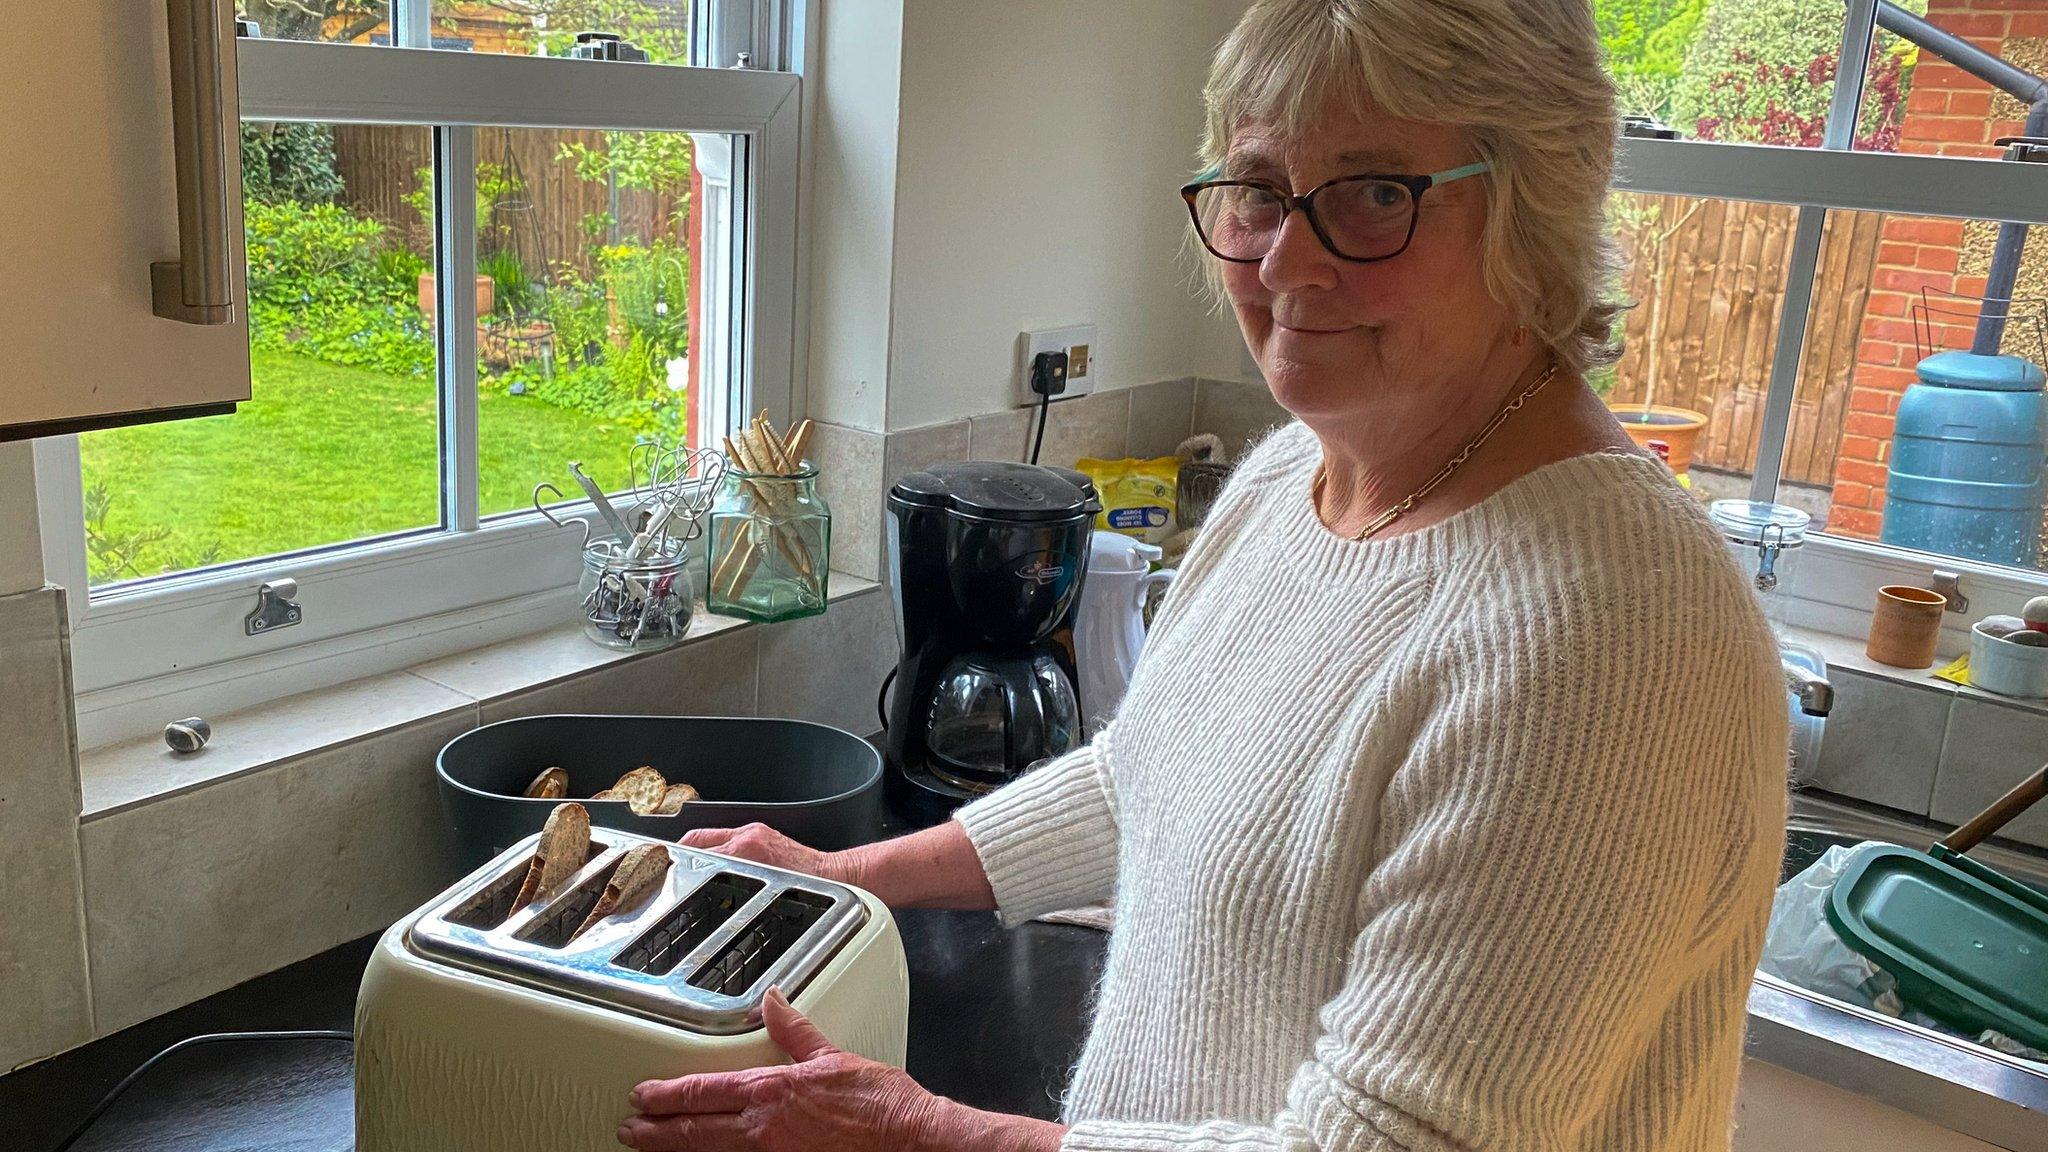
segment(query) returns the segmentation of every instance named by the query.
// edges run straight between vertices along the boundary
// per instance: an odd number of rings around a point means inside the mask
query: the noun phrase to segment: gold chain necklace
[[[1529,387],[1501,407],[1481,430],[1427,482],[1399,503],[1379,516],[1350,538],[1354,541],[1362,541],[1376,534],[1409,512],[1471,457],[1504,422],[1538,393],[1558,373],[1558,364],[1553,360]],[[1321,520],[1320,504],[1326,481],[1325,467],[1319,463],[1313,477],[1310,495],[1312,510]]]

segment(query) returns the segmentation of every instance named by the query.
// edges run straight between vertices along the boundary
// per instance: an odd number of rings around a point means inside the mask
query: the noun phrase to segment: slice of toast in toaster
[[[550,898],[587,862],[590,839],[590,824],[588,812],[581,804],[571,802],[558,805],[547,818],[523,884],[511,908],[516,911],[535,901]]]
[[[673,861],[666,845],[644,844],[628,850],[621,859],[600,897],[583,922],[568,938],[572,941],[609,916],[634,910],[647,900],[660,886]]]

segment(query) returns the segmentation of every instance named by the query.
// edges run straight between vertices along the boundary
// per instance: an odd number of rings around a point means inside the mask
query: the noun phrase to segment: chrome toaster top
[[[757,1011],[768,987],[779,986],[791,999],[870,918],[865,902],[843,885],[670,844],[671,866],[652,896],[633,909],[605,917],[578,934],[627,850],[661,841],[607,828],[591,828],[588,859],[554,897],[513,910],[537,837],[514,846],[418,916],[405,932],[405,947],[414,954],[467,970],[702,1033],[731,1036],[758,1027]]]

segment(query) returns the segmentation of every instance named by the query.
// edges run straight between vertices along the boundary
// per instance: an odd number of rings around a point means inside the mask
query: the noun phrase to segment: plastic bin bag
[[[1781,885],[1775,895],[1759,970],[1801,988],[1949,1035],[1959,1033],[1902,1004],[1894,978],[1843,942],[1827,920],[1825,909],[1830,887],[1859,857],[1887,844],[1870,840],[1850,847],[1831,846],[1816,862]],[[1994,1031],[1970,1039],[2005,1054],[2035,1061],[2048,1061],[2048,1056]]]

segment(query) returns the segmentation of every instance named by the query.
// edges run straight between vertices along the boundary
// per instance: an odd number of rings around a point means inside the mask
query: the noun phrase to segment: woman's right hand
[[[997,905],[980,860],[960,823],[948,820],[938,826],[898,838],[831,853],[810,848],[758,822],[732,829],[697,829],[683,835],[681,845],[803,873],[866,890],[892,908],[994,909]]]
[[[685,834],[680,842],[683,846],[708,851],[844,883],[849,879],[838,866],[837,854],[813,849],[761,823],[750,823],[737,828],[723,829],[696,829]]]

